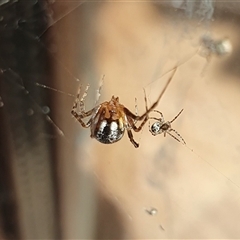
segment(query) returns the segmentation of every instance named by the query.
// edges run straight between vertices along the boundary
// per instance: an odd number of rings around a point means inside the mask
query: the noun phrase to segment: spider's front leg
[[[71,113],[80,123],[82,126],[83,127],[88,128],[90,126],[91,122],[92,121],[89,121],[86,123],[83,122],[82,119],[89,116],[93,113],[94,109],[94,108],[87,112],[85,112],[85,107],[84,100],[87,95],[87,91],[89,87],[89,85],[88,84],[81,99],[80,98],[81,85],[78,90],[76,99],[75,100],[72,108]],[[79,114],[78,111],[78,104],[79,106]]]

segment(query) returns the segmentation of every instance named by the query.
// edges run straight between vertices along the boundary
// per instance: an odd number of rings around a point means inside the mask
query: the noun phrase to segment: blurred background
[[[240,238],[240,129],[239,125],[240,109],[240,67],[239,22],[240,2],[204,1],[62,1],[42,0],[30,1],[0,0],[0,202],[0,239],[127,239]],[[171,125],[183,138],[187,144],[183,145],[170,136],[152,136],[147,123],[141,132],[134,133],[134,138],[140,145],[139,149],[134,148],[126,134],[119,142],[111,145],[104,145],[91,138],[89,129],[84,129],[70,114],[79,84],[90,86],[86,99],[86,109],[93,109],[101,78],[105,75],[99,103],[110,100],[113,95],[119,97],[120,103],[135,113],[135,97],[139,115],[145,111],[143,88],[146,90],[149,105],[156,100],[171,74],[171,70],[177,66],[177,72],[156,109],[162,112],[166,121],[173,119],[182,108],[183,112]]]

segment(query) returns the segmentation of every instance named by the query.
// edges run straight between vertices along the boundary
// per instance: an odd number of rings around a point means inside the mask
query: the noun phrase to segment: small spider
[[[92,109],[88,111],[85,111],[85,107],[84,100],[86,96],[89,85],[87,86],[83,95],[80,100],[80,92],[81,88],[79,88],[76,99],[73,105],[71,113],[80,123],[82,127],[86,128],[90,127],[91,134],[90,136],[95,139],[102,143],[107,144],[111,144],[116,142],[120,140],[123,136],[126,128],[130,140],[134,147],[139,147],[139,144],[134,140],[133,135],[131,130],[134,130],[135,132],[139,132],[148,120],[148,114],[156,107],[168,86],[172,79],[178,67],[175,67],[172,74],[168,80],[158,98],[152,105],[149,109],[146,109],[145,113],[139,116],[136,113],[136,115],[123,105],[119,103],[119,98],[112,96],[111,100],[102,103]],[[83,118],[90,117],[87,123],[83,122]],[[136,123],[142,121],[139,127],[136,126]],[[146,101],[146,93],[145,96],[145,103]],[[78,108],[79,106],[79,112],[77,108]]]
[[[158,121],[154,123],[150,126],[150,123],[149,126],[149,130],[153,136],[155,136],[159,134],[164,133],[164,137],[166,137],[166,134],[168,134],[176,140],[184,144],[186,144],[186,143],[179,133],[171,127],[171,123],[176,120],[181,113],[182,113],[183,109],[170,121],[165,121],[162,113],[156,110],[153,110],[153,111],[158,113],[162,116],[159,118],[151,117],[148,119],[153,119]],[[173,134],[173,133],[177,135],[175,137]]]

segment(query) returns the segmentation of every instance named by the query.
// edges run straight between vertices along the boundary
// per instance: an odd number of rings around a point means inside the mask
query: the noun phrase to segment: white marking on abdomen
[[[99,127],[99,131],[101,131],[102,132],[106,126],[107,125],[107,121],[105,120],[103,120],[100,125]]]
[[[114,121],[112,122],[111,123],[110,127],[111,131],[114,131],[118,129],[118,124]]]

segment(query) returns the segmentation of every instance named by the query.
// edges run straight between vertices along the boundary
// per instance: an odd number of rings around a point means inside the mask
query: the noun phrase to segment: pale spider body
[[[160,118],[151,117],[148,119],[153,119],[158,121],[154,122],[151,126],[149,124],[149,130],[153,136],[159,135],[159,134],[163,133],[165,138],[167,133],[168,134],[176,140],[184,144],[186,144],[186,143],[179,133],[174,129],[171,127],[171,123],[176,120],[181,113],[182,113],[183,109],[170,121],[165,121],[162,113],[156,110],[153,111],[156,112],[160,114]]]
[[[164,132],[164,136],[166,135],[166,131],[170,129],[171,128],[171,124],[168,120],[168,122],[161,121],[163,120],[160,120],[152,124],[151,129],[152,136],[153,135],[155,136]]]
[[[87,86],[83,95],[80,100],[80,92],[81,88],[78,89],[77,97],[73,105],[71,113],[80,123],[84,128],[90,128],[91,135],[90,136],[100,142],[106,144],[111,144],[119,141],[123,136],[126,129],[130,140],[134,147],[139,147],[139,144],[134,140],[133,135],[131,130],[137,132],[141,131],[142,128],[149,119],[148,114],[156,107],[172,79],[175,73],[177,68],[174,68],[172,74],[165,85],[158,98],[151,106],[148,110],[147,105],[147,101],[145,93],[146,112],[139,116],[133,113],[127,108],[123,105],[119,103],[119,98],[112,96],[111,100],[102,103],[90,110],[86,112],[84,100],[87,95],[87,91],[90,85]],[[86,123],[82,120],[87,117],[91,117]],[[135,126],[139,122],[141,122],[139,126]]]

